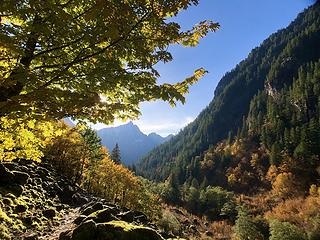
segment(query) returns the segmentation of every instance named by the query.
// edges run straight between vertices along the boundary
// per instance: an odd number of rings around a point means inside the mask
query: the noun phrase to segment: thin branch
[[[110,48],[114,46],[120,42],[126,39],[138,26],[140,24],[150,15],[150,12],[147,12],[128,32],[127,34],[119,38],[115,41],[111,43],[107,46],[98,51],[88,55],[81,57],[80,57],[82,52],[80,52],[76,58],[72,61],[68,63],[63,65],[59,64],[51,65],[50,67],[54,66],[55,67],[64,67],[62,71],[61,70],[60,75],[65,72],[71,67],[75,64],[77,64],[89,59],[100,54],[104,52]],[[60,78],[60,76],[56,76],[46,83],[40,86],[40,89],[48,86],[55,81]]]
[[[34,54],[34,58],[38,57],[39,56],[53,51],[60,50],[69,46],[78,42],[84,38],[84,34],[83,36],[67,43],[60,46],[54,47],[53,48],[42,51],[36,54]]]

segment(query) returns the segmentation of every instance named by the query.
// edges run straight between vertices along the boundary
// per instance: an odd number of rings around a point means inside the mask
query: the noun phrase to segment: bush
[[[282,222],[277,220],[273,220],[270,224],[270,240],[305,240],[307,239],[304,232],[301,229],[294,225],[287,222]]]
[[[236,205],[234,199],[234,194],[225,190],[224,189],[220,187],[216,187],[208,186],[208,187],[200,191],[200,208],[201,213],[203,213],[208,216],[208,218],[212,220],[223,219],[234,219],[234,218],[236,214]]]
[[[181,228],[180,224],[178,220],[173,213],[168,210],[164,210],[162,213],[162,217],[161,218],[158,222],[159,227],[163,229],[165,233],[171,233],[175,235],[179,235],[181,232]]]

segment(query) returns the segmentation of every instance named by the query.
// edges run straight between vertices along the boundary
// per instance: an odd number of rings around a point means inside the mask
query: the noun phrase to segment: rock
[[[23,188],[21,185],[14,184],[9,186],[8,185],[7,190],[9,190],[15,197],[13,198],[19,197],[22,193],[24,189]]]
[[[139,226],[133,225],[123,221],[110,221],[112,222],[96,224],[97,225],[96,235],[97,239],[112,240],[162,240],[164,239],[154,230],[150,228],[146,227]]]
[[[117,220],[119,219],[112,214],[116,214],[116,210],[113,208],[105,208],[105,209],[97,211],[89,215],[84,221],[92,220],[97,223],[101,223],[108,222],[113,220]]]
[[[0,164],[0,183],[1,185],[12,184],[12,183],[14,179],[14,174],[9,170],[2,164]]]
[[[96,237],[96,233],[97,227],[94,221],[90,220],[85,222],[80,225],[73,231],[71,239],[74,240],[86,240],[93,239],[91,240],[97,239]]]
[[[135,215],[134,220],[143,224],[147,224],[148,222],[148,218],[144,213],[140,212],[134,212],[136,213],[136,217]]]
[[[88,203],[89,200],[87,200],[89,199],[83,196],[79,193],[75,193],[72,197],[72,200],[74,204],[78,205],[82,205]]]
[[[3,198],[2,201],[6,206],[12,206],[13,205],[13,201],[9,198]]]
[[[86,217],[87,219],[87,216],[83,215],[81,215],[75,219],[74,222],[76,225],[80,225],[83,221]]]
[[[38,174],[41,178],[45,179],[46,177],[51,175],[49,171],[45,168],[38,166],[37,171],[36,169],[36,174]]]
[[[125,212],[117,214],[117,218],[118,217],[122,220],[128,222],[132,222],[134,221],[135,213],[132,211],[128,211],[126,212]]]
[[[35,233],[33,233],[29,235],[24,237],[23,239],[26,240],[38,240],[38,235]]]
[[[98,202],[94,203],[90,205],[86,208],[83,210],[81,214],[84,215],[88,216],[89,215],[96,211],[104,209],[103,208],[103,204],[101,202]]]
[[[72,197],[75,193],[75,192],[74,188],[68,185],[63,187],[62,187],[60,191],[58,193],[59,198],[62,203],[64,203],[68,204],[72,203]]]
[[[59,240],[71,240],[72,235],[72,231],[70,230],[60,233],[59,238]]]
[[[14,182],[18,184],[23,185],[27,183],[27,181],[29,178],[30,177],[29,174],[23,172],[17,171],[12,171],[12,172],[14,175]]]
[[[21,213],[26,211],[27,210],[27,206],[26,206],[22,204],[17,204],[19,205],[15,206],[14,211],[16,213]]]
[[[132,222],[136,221],[141,223],[145,223],[148,222],[148,218],[147,217],[144,213],[137,211],[127,211],[125,212],[124,212],[117,214],[117,217],[124,221],[128,222]]]
[[[55,217],[56,215],[56,211],[53,209],[47,209],[42,211],[43,216],[49,219],[51,219]]]
[[[209,237],[213,237],[214,235],[212,232],[208,231],[207,232],[206,230],[205,235]]]
[[[34,217],[28,216],[24,218],[23,217],[23,222],[27,225],[32,225],[33,223],[33,218]]]

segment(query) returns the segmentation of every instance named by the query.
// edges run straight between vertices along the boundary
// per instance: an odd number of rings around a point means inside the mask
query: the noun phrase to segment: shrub
[[[171,233],[175,235],[179,235],[181,232],[181,226],[178,220],[173,213],[168,210],[163,210],[161,219],[158,222],[159,227],[163,229],[166,233]]]
[[[290,223],[286,222],[282,222],[277,220],[273,220],[270,224],[270,240],[305,240],[307,239],[304,232],[301,229],[294,225]]]
[[[200,204],[201,212],[208,216],[208,218],[212,220],[221,219],[234,219],[234,218],[236,214],[236,205],[234,201],[234,194],[225,190],[224,189],[220,187],[216,187],[208,186],[208,187],[200,191]]]

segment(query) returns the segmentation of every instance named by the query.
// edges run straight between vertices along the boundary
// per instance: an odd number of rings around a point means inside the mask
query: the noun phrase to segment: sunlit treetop
[[[177,84],[157,84],[157,79],[160,75],[154,67],[157,62],[168,62],[173,59],[167,47],[173,44],[181,44],[185,46],[196,46],[201,38],[205,36],[208,32],[217,30],[219,25],[210,21],[203,21],[187,31],[181,31],[178,23],[172,21],[171,17],[177,15],[179,11],[198,4],[198,0],[19,0],[2,0],[0,6],[0,116],[25,114],[30,112],[56,118],[69,116],[81,119],[87,119],[94,122],[98,121],[107,123],[117,118],[133,118],[139,115],[139,103],[159,99],[166,101],[173,105],[178,101],[184,102],[184,94],[188,92],[189,86],[196,82],[206,71],[202,68],[195,71],[194,75]]]

